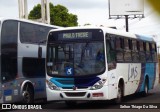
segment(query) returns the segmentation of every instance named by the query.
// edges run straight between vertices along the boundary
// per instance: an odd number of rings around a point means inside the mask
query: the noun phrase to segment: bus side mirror
[[[42,58],[42,47],[39,46],[38,49],[38,58]]]

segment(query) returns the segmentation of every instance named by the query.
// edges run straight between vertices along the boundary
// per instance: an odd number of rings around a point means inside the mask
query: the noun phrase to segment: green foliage
[[[36,6],[34,6],[33,10],[31,10],[29,15],[28,18],[31,19],[37,19],[41,18],[41,5],[39,4]]]
[[[77,26],[78,24],[77,19],[78,21],[77,15],[76,15],[69,13],[68,9],[65,7],[61,5],[58,5],[54,6],[51,2],[50,5],[50,16],[51,24],[54,25],[62,26],[64,27]],[[41,17],[41,6],[39,3],[36,7],[35,5],[32,11],[30,11],[29,18],[30,19],[40,19]]]

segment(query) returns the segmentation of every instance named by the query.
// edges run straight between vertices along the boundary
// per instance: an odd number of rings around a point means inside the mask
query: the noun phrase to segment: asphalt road
[[[23,112],[21,111],[27,112],[25,111],[34,112],[129,112],[127,111],[131,112],[139,110],[139,111],[146,112],[160,112],[160,87],[160,83],[156,88],[150,91],[148,96],[147,97],[143,97],[138,94],[128,96],[123,99],[123,103],[121,104],[112,104],[112,101],[94,102],[81,102],[77,104],[79,105],[72,107],[67,107],[64,102],[49,102],[45,104],[42,105],[43,110],[11,110],[9,111],[16,112]],[[155,109],[158,108],[159,108],[159,109]]]

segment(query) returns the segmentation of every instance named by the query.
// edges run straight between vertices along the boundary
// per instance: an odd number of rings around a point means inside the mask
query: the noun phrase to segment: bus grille
[[[62,89],[72,89],[73,91],[73,87],[62,87]],[[78,87],[75,89],[87,89],[89,87]]]
[[[86,92],[77,92],[79,93],[71,92],[65,92],[65,95],[69,97],[80,97],[85,96]]]

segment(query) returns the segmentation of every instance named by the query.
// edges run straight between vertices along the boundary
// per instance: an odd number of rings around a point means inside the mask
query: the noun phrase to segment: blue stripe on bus
[[[156,76],[156,66],[157,68],[156,63],[154,63],[154,76],[152,84],[152,89],[154,87]]]
[[[79,87],[88,87],[92,86],[101,79],[98,77],[88,77],[86,78],[52,78],[49,80],[57,86],[60,87],[74,87],[72,86]]]
[[[137,89],[136,92],[140,92],[144,82],[144,80],[145,68],[146,68],[144,63],[142,63],[141,66],[141,72],[139,84]]]
[[[4,90],[4,94],[5,96],[12,95],[12,90],[10,89],[6,90]]]
[[[145,72],[142,74],[140,75],[142,75],[144,80],[143,81],[141,86],[140,91],[144,91],[145,79],[146,75],[148,75],[149,79],[149,89],[152,89],[154,85],[156,72],[156,64],[154,63],[146,63],[145,66]]]
[[[49,80],[57,86],[60,87],[73,87],[74,85],[74,79],[72,78],[52,78]]]
[[[154,82],[155,73],[154,75],[155,71],[154,73],[155,68],[154,70],[155,66],[154,63],[149,63],[147,64],[146,65],[146,74],[148,74],[149,78],[149,89],[150,89],[154,86],[152,85]]]

